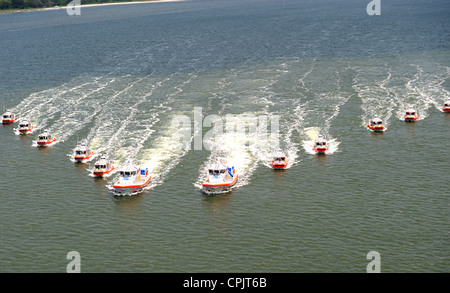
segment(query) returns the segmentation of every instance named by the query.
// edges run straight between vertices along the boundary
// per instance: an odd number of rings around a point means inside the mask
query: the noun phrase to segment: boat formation
[[[120,173],[120,177],[114,182],[113,187],[116,195],[131,195],[140,192],[146,186],[150,183],[151,177],[148,171],[148,168],[142,168],[138,165],[132,160],[128,160],[125,165],[121,168]]]
[[[234,165],[229,164],[227,160],[219,156],[208,168],[207,178],[202,182],[202,191],[207,194],[225,193],[231,191],[236,185],[239,175]],[[120,175],[118,179],[114,181],[112,186],[115,195],[133,195],[143,190],[150,182],[152,177],[149,173],[148,168],[141,167],[132,160],[128,160],[119,170]],[[103,156],[95,163],[91,173],[92,177],[107,177],[115,172],[115,167],[107,157]],[[90,161],[94,156],[94,151],[90,149],[87,143],[82,142],[75,148],[71,157],[74,162],[81,163]],[[287,168],[288,164],[288,159],[282,149],[277,149],[273,154],[271,158],[271,167],[276,170],[283,170]],[[313,144],[312,149],[315,154],[319,155],[326,154],[330,147],[327,141],[322,135],[318,135]],[[51,134],[49,130],[45,130],[39,134],[36,143],[37,147],[44,147],[52,145],[56,142],[56,137]],[[373,132],[383,132],[387,129],[379,116],[374,115],[367,125],[368,129]],[[22,135],[29,134],[33,132],[36,128],[26,119],[22,119],[18,128],[14,130]],[[411,122],[417,121],[419,117],[418,111],[414,107],[410,106],[403,116],[404,121]],[[2,125],[14,124],[18,118],[8,109],[2,116]],[[443,112],[450,113],[450,97],[444,104],[442,110]]]
[[[215,162],[208,167],[208,172],[207,177],[202,184],[202,188],[203,192],[208,194],[221,193],[229,191],[236,185],[238,178],[238,174],[234,166],[228,163],[224,158],[218,157]]]

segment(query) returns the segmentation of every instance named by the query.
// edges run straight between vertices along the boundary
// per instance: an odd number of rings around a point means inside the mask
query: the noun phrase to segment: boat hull
[[[94,152],[92,152],[87,156],[74,156],[74,161],[78,163],[80,163],[84,161],[88,160],[93,157]]]
[[[23,128],[22,128],[17,131],[21,134],[27,134],[32,132],[33,128],[34,127],[29,127],[31,128],[25,128],[27,129]]]
[[[272,167],[275,169],[285,169],[287,167],[287,163],[285,164],[278,164],[272,163]]]
[[[235,185],[237,183],[238,179],[238,174],[236,174],[232,182],[227,183],[223,183],[217,184],[205,182],[202,184],[203,192],[208,193],[222,193],[230,191]]]
[[[442,112],[446,112],[450,113],[450,107],[446,107],[444,106],[442,110],[444,111]]]
[[[102,177],[109,174],[114,170],[114,166],[113,166],[108,170],[103,171],[95,170],[93,171],[93,175],[98,177]]]
[[[42,147],[49,146],[55,142],[56,140],[56,138],[51,139],[53,140],[46,141],[48,140],[44,141],[37,141],[37,145]]]
[[[404,119],[406,122],[413,122],[418,120],[418,115],[414,115],[416,116],[405,116]]]
[[[317,154],[325,154],[326,152],[327,150],[328,152],[328,147],[324,148],[318,148],[314,147],[314,152]]]
[[[17,119],[18,118],[14,118],[12,119],[2,119],[2,124],[10,124],[14,123]]]
[[[143,188],[147,186],[150,182],[151,180],[151,176],[147,176],[149,177],[141,181],[145,181],[143,183],[135,184],[129,184],[117,183],[113,185],[114,191],[115,191],[115,195],[121,196],[122,195],[131,195],[142,191]]]
[[[371,131],[378,132],[382,132],[386,129],[385,128],[384,126],[372,126],[369,124],[368,123],[368,127]]]

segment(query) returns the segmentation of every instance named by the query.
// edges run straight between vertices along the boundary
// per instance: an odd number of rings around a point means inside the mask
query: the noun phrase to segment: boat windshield
[[[444,105],[445,107],[449,107],[450,105],[450,103],[445,103]]]
[[[209,174],[212,175],[213,175],[214,171],[211,169],[209,169]]]
[[[377,122],[374,123],[380,125],[382,124],[382,121],[379,121]]]
[[[10,118],[10,115],[3,115],[3,118],[8,119],[6,118]]]
[[[20,124],[20,128],[24,128],[28,127],[28,124]]]
[[[102,165],[95,165],[95,169],[101,169],[102,167]]]
[[[39,136],[39,139],[42,140],[47,140],[47,136]]]

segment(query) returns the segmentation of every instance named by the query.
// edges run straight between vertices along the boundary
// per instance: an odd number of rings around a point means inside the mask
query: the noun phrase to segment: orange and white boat
[[[442,107],[443,112],[446,112],[450,113],[450,97],[444,104],[443,109]]]
[[[322,135],[319,135],[317,139],[315,140],[314,144],[313,149],[316,154],[325,154],[326,150],[327,152],[329,148],[329,146],[327,142],[323,137]]]
[[[115,195],[132,195],[141,191],[145,186],[149,184],[151,179],[151,175],[149,175],[148,168],[141,168],[132,160],[128,160],[125,165],[121,168],[120,173],[120,178],[112,185],[115,191]]]
[[[111,163],[107,158],[102,156],[101,159],[96,162],[95,162],[93,171],[92,172],[93,175],[97,177],[102,177],[108,175],[114,170],[114,166]]]
[[[44,132],[38,136],[37,146],[49,146],[55,142],[56,140],[56,139],[53,135],[52,136],[48,130],[44,130]]]
[[[18,130],[19,134],[28,134],[32,132],[34,128],[34,127],[31,123],[26,120],[28,119],[24,119],[19,123],[19,127]]]
[[[385,127],[382,120],[376,115],[369,121],[368,125],[367,125],[370,130],[374,132],[381,132],[385,131],[386,128]]]
[[[86,143],[82,143],[74,149],[73,159],[74,161],[79,163],[87,161],[92,158],[92,157],[94,153],[93,151],[89,149],[88,145]]]
[[[415,107],[410,106],[408,110],[406,112],[404,116],[404,120],[408,122],[413,122],[418,120],[419,116],[417,112],[414,108]]]
[[[288,163],[286,156],[282,150],[280,149],[278,149],[275,153],[272,158],[271,164],[274,169],[284,169],[287,167]]]
[[[220,193],[224,193],[230,191],[234,187],[237,182],[238,178],[238,174],[233,166],[228,164],[226,160],[222,158],[216,158],[216,162],[209,166],[208,171],[208,176],[202,184],[203,192],[209,194]]]
[[[2,117],[2,124],[10,124],[14,123],[17,119],[17,117],[13,114],[12,114],[10,110],[6,110]]]

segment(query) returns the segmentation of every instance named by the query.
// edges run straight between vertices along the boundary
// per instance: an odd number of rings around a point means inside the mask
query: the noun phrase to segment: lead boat
[[[93,175],[97,177],[101,177],[105,176],[109,174],[114,170],[114,166],[111,163],[106,157],[102,156],[101,159],[96,162],[95,162],[93,171],[92,172]]]
[[[6,110],[2,117],[2,124],[10,124],[14,123],[17,119],[17,117],[13,114],[12,114],[10,110]]]
[[[94,153],[88,146],[86,143],[81,143],[80,145],[75,148],[73,158],[74,161],[79,163],[84,162],[85,162],[91,158],[93,158],[92,157]]]
[[[151,177],[148,172],[148,168],[141,168],[139,165],[135,164],[133,160],[128,160],[124,166],[120,170],[120,177],[113,185],[116,195],[131,195],[141,191],[145,186],[149,184]]]
[[[315,140],[314,144],[313,149],[316,154],[325,154],[325,153],[329,148],[329,146],[326,140],[327,139],[324,139],[322,135],[319,135],[317,139]]]
[[[377,132],[381,132],[385,131],[385,127],[382,120],[376,115],[369,121],[368,126],[368,128],[372,131]]]
[[[274,154],[272,158],[271,164],[274,169],[285,169],[287,166],[288,162],[286,156],[282,150],[280,149],[278,149]]]
[[[212,193],[222,193],[230,191],[235,185],[238,179],[238,174],[235,169],[233,165],[228,164],[228,163],[225,159],[218,157],[220,158],[216,158],[216,161],[208,167],[208,176],[202,184],[203,192],[211,194]]]
[[[38,138],[37,145],[40,146],[48,146],[52,144],[56,141],[56,139],[53,135],[52,136],[48,130],[44,130],[44,132],[39,135]]]

